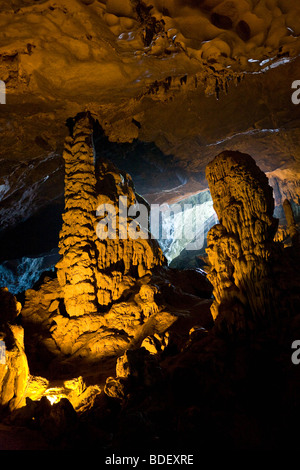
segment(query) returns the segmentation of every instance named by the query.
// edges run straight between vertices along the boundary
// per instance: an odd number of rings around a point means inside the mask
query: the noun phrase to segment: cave
[[[300,6],[297,0],[198,0],[2,0],[0,7],[0,357],[0,450],[20,451],[97,450],[100,465],[200,465],[204,451],[298,450],[300,414],[300,118]]]

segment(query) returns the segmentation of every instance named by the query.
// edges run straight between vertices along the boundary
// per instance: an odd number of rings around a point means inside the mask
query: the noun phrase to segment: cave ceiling
[[[42,210],[47,221],[62,207],[64,186],[63,143],[69,132],[67,123],[78,113],[89,110],[102,129],[96,144],[97,150],[132,174],[137,190],[150,202],[174,202],[208,188],[205,173],[206,165],[222,150],[237,150],[249,153],[280,191],[275,194],[277,204],[286,194],[298,204],[300,195],[299,183],[300,161],[299,141],[300,107],[292,103],[292,83],[300,78],[300,4],[295,0],[200,0],[106,0],[66,0],[62,1],[2,0],[0,11],[0,79],[6,83],[6,104],[0,106],[1,149],[0,184],[1,205],[0,210],[2,232],[11,229]]]

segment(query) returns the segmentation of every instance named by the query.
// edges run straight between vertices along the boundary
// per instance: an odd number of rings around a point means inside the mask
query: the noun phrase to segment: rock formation
[[[160,335],[176,320],[176,316],[164,311],[164,305],[158,305],[155,299],[158,289],[151,282],[153,268],[163,267],[166,263],[164,256],[156,240],[151,238],[147,228],[140,225],[134,213],[140,208],[130,176],[99,156],[95,157],[92,140],[94,123],[89,113],[84,113],[75,118],[71,136],[66,139],[64,154],[65,164],[65,208],[59,244],[61,258],[57,264],[57,279],[46,278],[37,289],[29,289],[26,293],[26,301],[22,313],[23,321],[35,339],[34,344],[27,344],[32,356],[43,357],[44,361],[62,357],[81,358],[93,362],[101,357],[119,354],[130,346],[138,347],[146,337],[156,334]],[[39,374],[42,363],[38,367]]]
[[[22,326],[15,324],[15,320],[21,309],[21,305],[16,299],[5,287],[0,290],[0,346],[1,350],[0,373],[0,412],[7,409],[11,411],[25,405],[25,394],[29,376],[29,371],[27,359],[24,348],[24,331]]]
[[[57,265],[57,273],[59,282],[62,287],[65,306],[68,314],[74,316],[97,312],[95,271],[96,259],[95,246],[93,245],[94,235],[96,197],[95,191],[96,181],[94,167],[94,158],[91,137],[92,133],[90,120],[86,117],[80,121],[74,129],[74,136],[66,139],[64,152],[65,168],[65,211],[63,215],[63,226],[60,236],[60,242],[59,246],[62,259]]]
[[[208,276],[213,285],[214,301],[211,297],[212,287],[200,270],[174,270],[164,265],[164,260],[156,244],[147,238],[121,237],[119,219],[123,217],[117,198],[127,196],[127,207],[137,201],[131,179],[98,155],[94,164],[91,135],[93,124],[88,113],[77,117],[72,137],[66,140],[66,205],[60,241],[61,258],[57,273],[48,274],[26,293],[25,304],[21,311],[16,299],[5,289],[0,292],[0,340],[5,342],[7,368],[0,364],[0,402],[6,410],[15,410],[5,417],[11,437],[16,424],[32,436],[35,430],[41,438],[31,446],[63,450],[100,448],[106,453],[126,450],[135,442],[141,452],[151,448],[158,452],[180,444],[180,450],[199,447],[199,435],[202,448],[217,449],[261,448],[266,443],[274,449],[280,438],[289,443],[292,432],[288,427],[294,418],[298,373],[287,365],[286,345],[300,332],[299,314],[291,319],[285,312],[299,312],[299,255],[295,244],[285,249],[273,240],[278,221],[273,217],[274,202],[268,180],[249,155],[233,152],[220,153],[207,168],[207,176],[219,223],[209,230],[207,251],[211,267]],[[244,341],[246,335],[220,335],[220,329],[231,332],[252,327],[264,320],[265,329],[253,328],[250,341]],[[108,227],[119,226],[115,238],[99,238],[99,220],[106,222]],[[125,223],[131,235],[145,232],[131,216]],[[96,211],[102,203],[116,212]],[[292,213],[286,212],[290,228],[294,227]],[[272,320],[277,313],[279,320],[277,325]],[[25,331],[25,354],[22,340]]]
[[[127,208],[137,203],[133,186],[130,176],[120,172],[111,164],[105,161],[96,162],[92,143],[93,123],[89,115],[82,115],[75,124],[72,137],[67,138],[64,152],[65,166],[65,211],[63,215],[63,226],[60,235],[60,253],[62,257],[57,265],[58,279],[62,288],[67,313],[72,317],[99,312],[100,309],[120,300],[125,291],[132,287],[137,279],[150,272],[153,267],[164,263],[164,257],[157,243],[152,240],[142,238],[133,239],[130,232],[130,224],[134,219],[127,220]],[[115,212],[109,215],[109,222],[114,228],[113,236],[104,237],[97,228],[98,220],[96,212],[99,207],[103,208],[102,219],[106,208],[113,207]],[[119,198],[125,201],[125,217],[120,213]],[[120,217],[124,218],[123,225],[123,234],[120,228]]]
[[[299,244],[300,239],[295,220],[292,208],[290,203],[288,199],[284,199],[283,206],[286,219],[287,223],[287,230],[293,245],[295,245]]]
[[[200,467],[203,450],[298,450],[300,348],[293,350],[300,337],[300,254],[297,224],[300,219],[300,148],[299,144],[300,0],[48,0],[1,0],[0,82],[7,89],[0,115],[0,285],[9,287],[0,291],[0,449],[97,450],[98,460],[104,455],[139,454],[192,454]],[[174,205],[190,197],[203,208],[208,187],[205,177],[206,165],[217,155],[206,171],[220,222],[214,228],[205,211],[198,235],[208,233],[208,252],[211,269],[206,280],[204,246],[196,258],[184,241],[162,245],[165,256],[169,246],[182,254],[175,265],[166,266],[161,250],[147,234],[147,219],[136,214],[143,208],[139,194],[152,203]],[[263,172],[274,190],[275,210],[271,191]],[[251,154],[261,171],[250,157],[229,150]]]
[[[118,358],[116,365],[116,377],[109,377],[107,378],[104,390],[108,396],[115,398],[123,399],[131,391],[139,387],[145,387],[158,383],[161,378],[161,370],[159,366],[158,356],[153,355],[143,347],[138,349],[126,351],[123,355]]]
[[[230,330],[251,327],[255,321],[265,318],[269,319],[277,313],[276,296],[272,271],[272,264],[277,247],[273,241],[278,222],[273,216],[274,204],[271,188],[265,175],[258,167],[253,159],[248,155],[237,152],[225,151],[217,156],[207,167],[206,174],[214,204],[220,223],[214,226],[208,233],[207,246],[207,253],[211,268],[208,277],[214,287],[214,302],[211,309],[213,317],[218,325],[224,324]]]

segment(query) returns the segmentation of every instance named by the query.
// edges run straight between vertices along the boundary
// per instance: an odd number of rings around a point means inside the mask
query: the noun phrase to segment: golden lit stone
[[[214,204],[220,223],[216,225],[208,232],[206,249],[211,267],[208,274],[208,278],[214,286],[214,300],[211,310],[212,316],[218,325],[224,324],[229,330],[233,330],[252,326],[257,319],[276,315],[276,298],[271,271],[271,260],[277,250],[273,240],[278,224],[278,220],[273,218],[274,204],[272,189],[269,185],[267,177],[258,167],[253,159],[248,155],[237,152],[226,151],[220,154],[207,166],[206,175]]]

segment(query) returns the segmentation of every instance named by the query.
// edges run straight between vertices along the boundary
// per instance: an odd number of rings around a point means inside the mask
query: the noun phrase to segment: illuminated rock
[[[63,296],[66,309],[70,316],[84,315],[86,313],[96,313],[97,309],[96,298],[96,282],[95,277],[96,255],[94,241],[94,213],[96,206],[96,196],[95,189],[96,183],[90,121],[87,116],[75,126],[73,136],[66,139],[64,152],[65,168],[65,211],[63,215],[63,226],[60,235],[59,247],[62,258],[57,265],[57,276],[63,291]]]
[[[166,261],[157,241],[151,238],[147,225],[148,213],[143,227],[129,208],[139,208],[131,177],[124,172],[120,172],[113,164],[101,158],[95,159],[92,137],[94,122],[88,112],[76,117],[72,135],[66,139],[64,154],[65,166],[65,208],[59,244],[61,258],[57,265],[57,279],[45,278],[39,289],[29,289],[26,293],[26,301],[22,313],[24,324],[28,326],[36,341],[33,347],[28,340],[28,349],[33,357],[36,353],[37,344],[41,344],[47,360],[63,356],[79,357],[86,360],[96,360],[100,357],[121,354],[132,343],[141,343],[146,336],[162,333],[177,319],[157,305],[155,298],[158,289],[151,283],[152,269],[165,265]],[[107,237],[107,231],[112,230]]]
[[[258,167],[253,159],[248,155],[237,152],[226,151],[220,154],[207,166],[206,175],[214,203],[214,207],[220,222],[209,231],[207,241],[207,253],[211,267],[208,277],[214,288],[214,301],[211,308],[212,315],[218,325],[225,324],[229,330],[241,329],[252,326],[255,321],[262,318],[270,318],[276,314],[276,298],[272,270],[272,261],[277,248],[273,241],[277,226],[278,220],[273,218],[274,202],[271,188],[265,175]]]
[[[88,314],[68,318],[63,307],[63,297],[57,279],[45,278],[44,282],[37,290],[31,289],[26,292],[26,301],[22,313],[23,323],[27,332],[26,348],[27,352],[38,371],[38,374],[42,374],[46,363],[52,359],[69,356],[89,361],[99,360],[98,358],[122,354],[131,344],[140,345],[146,336],[153,335],[160,337],[177,320],[176,316],[166,311],[154,301],[154,295],[157,289],[149,284],[136,285],[132,290],[131,296],[124,301],[114,303],[106,313]]]
[[[28,397],[32,400],[37,401],[35,400],[40,400],[45,393],[48,387],[49,383],[49,381],[43,377],[30,375],[29,378],[26,390],[26,397]]]
[[[127,386],[126,379],[110,377],[108,377],[105,384],[104,391],[106,395],[112,398],[124,399],[127,393]]]
[[[158,354],[158,353],[163,351],[167,346],[169,342],[169,333],[167,330],[167,332],[163,334],[159,334],[155,333],[154,335],[146,337],[143,341],[141,345],[141,347],[143,347],[152,354]]]
[[[18,325],[10,325],[8,324],[5,329],[5,332],[0,333],[1,342],[2,346],[5,345],[5,362],[0,364],[0,409],[8,409],[12,411],[25,405],[25,393],[29,376],[29,369],[26,355],[24,349],[24,331],[22,327]]]
[[[117,359],[116,368],[116,377],[108,377],[103,391],[109,396],[114,398],[123,399],[136,387],[150,386],[158,382],[162,377],[162,373],[156,357],[143,347],[136,349],[129,349],[121,356]]]
[[[63,291],[63,295],[67,313],[72,317],[88,314],[95,314],[105,307],[121,299],[124,292],[134,285],[136,279],[150,272],[153,267],[165,263],[164,257],[157,243],[149,238],[147,232],[143,238],[132,239],[131,234],[133,220],[131,216],[127,221],[127,208],[137,203],[132,182],[130,176],[117,170],[112,164],[105,161],[96,162],[92,143],[93,121],[87,113],[78,118],[73,130],[73,136],[66,139],[64,154],[66,168],[65,181],[65,211],[63,215],[63,225],[60,235],[60,253],[62,257],[57,266],[58,279]],[[114,230],[105,237],[105,228],[99,235],[99,222],[103,222],[103,218],[107,219],[106,231],[112,226]],[[120,196],[125,203],[125,221],[121,222],[122,215],[120,207]],[[114,214],[104,217],[107,207],[114,208]],[[98,211],[102,211],[101,218],[97,218]]]
[[[87,386],[84,382],[81,376],[75,379],[69,380],[64,382],[64,386],[67,391],[71,390],[70,391],[67,396],[68,399],[71,403],[77,413],[82,413],[93,407],[96,399],[101,392],[101,388],[97,385]]]
[[[21,304],[17,301],[16,297],[9,292],[7,288],[1,288],[0,291],[0,409],[8,409],[11,411],[24,405],[25,401],[25,392],[29,376],[29,369],[26,355],[24,349],[24,331],[22,326],[14,324],[15,319],[19,315],[21,308]]]

